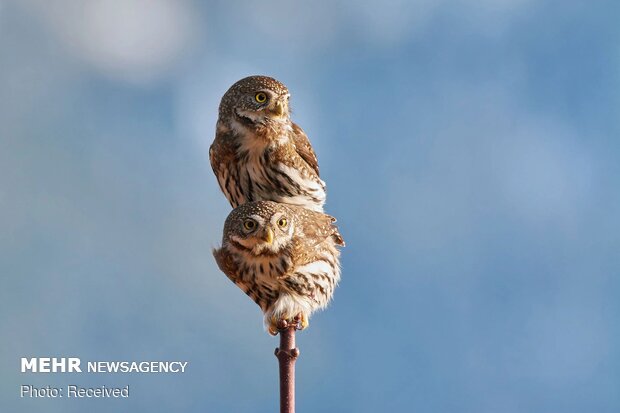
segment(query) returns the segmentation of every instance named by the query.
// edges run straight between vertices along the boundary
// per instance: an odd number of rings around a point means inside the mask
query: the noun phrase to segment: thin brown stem
[[[295,363],[299,355],[299,350],[295,346],[295,334],[298,327],[298,323],[292,324],[282,320],[278,325],[280,337],[280,346],[275,350],[275,354],[278,359],[279,365],[280,391],[280,413],[295,413]]]

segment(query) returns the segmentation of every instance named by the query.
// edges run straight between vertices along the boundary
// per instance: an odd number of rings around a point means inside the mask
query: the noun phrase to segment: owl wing
[[[213,254],[217,264],[221,271],[225,273],[228,278],[234,283],[236,284],[239,282],[238,273],[238,267],[235,261],[230,253],[222,247],[223,248],[215,249],[213,250]]]
[[[227,139],[226,132],[218,132],[209,150],[209,156],[211,165],[214,172],[217,175],[220,168],[235,159],[235,149],[231,139]]]
[[[296,124],[292,122],[293,132],[293,141],[297,152],[306,163],[313,169],[317,176],[320,176],[319,171],[318,160],[314,151],[307,136],[303,130]]]
[[[345,246],[344,240],[335,224],[336,218],[326,214],[306,209],[301,212],[303,225],[302,230],[306,238],[313,241],[315,245],[321,242],[327,238],[332,237],[337,246]]]
[[[235,162],[236,153],[236,149],[232,139],[229,138],[227,132],[217,132],[214,140],[209,150],[209,158],[213,171],[217,178],[218,183],[222,191],[230,201],[229,188],[225,188],[225,183],[223,182],[228,167]]]

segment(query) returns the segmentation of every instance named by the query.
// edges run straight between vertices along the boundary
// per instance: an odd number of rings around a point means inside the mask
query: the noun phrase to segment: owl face
[[[271,202],[263,202],[246,204],[234,210],[226,220],[223,243],[235,243],[243,249],[254,255],[271,254],[277,253],[291,244],[295,228],[294,216],[288,208]]]
[[[220,118],[225,118],[233,116],[237,117],[245,123],[262,124],[273,122],[287,122],[289,119],[289,99],[290,95],[286,86],[275,79],[265,76],[251,76],[240,80],[231,86],[222,99],[220,105]]]

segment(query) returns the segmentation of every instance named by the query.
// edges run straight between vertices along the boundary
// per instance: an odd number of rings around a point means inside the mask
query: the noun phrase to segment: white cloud
[[[198,32],[198,24],[195,11],[189,2],[168,0],[95,0],[86,2],[71,0],[66,0],[59,2],[46,2],[32,1],[26,4],[29,9],[41,17],[52,29],[69,51],[106,76],[133,83],[147,83],[160,79],[168,73],[192,44]]]

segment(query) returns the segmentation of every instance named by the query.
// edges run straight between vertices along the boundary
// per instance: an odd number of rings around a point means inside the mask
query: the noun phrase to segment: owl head
[[[231,245],[254,255],[271,254],[278,253],[285,248],[290,246],[295,232],[295,216],[286,205],[268,201],[260,201],[245,204],[233,210],[228,217],[224,225],[223,245]]]
[[[233,117],[245,124],[258,124],[263,125],[272,122],[286,122],[290,119],[289,100],[290,95],[285,85],[273,78],[265,76],[256,75],[247,77],[238,81],[229,88],[222,98],[219,109],[219,119],[229,119]]]

